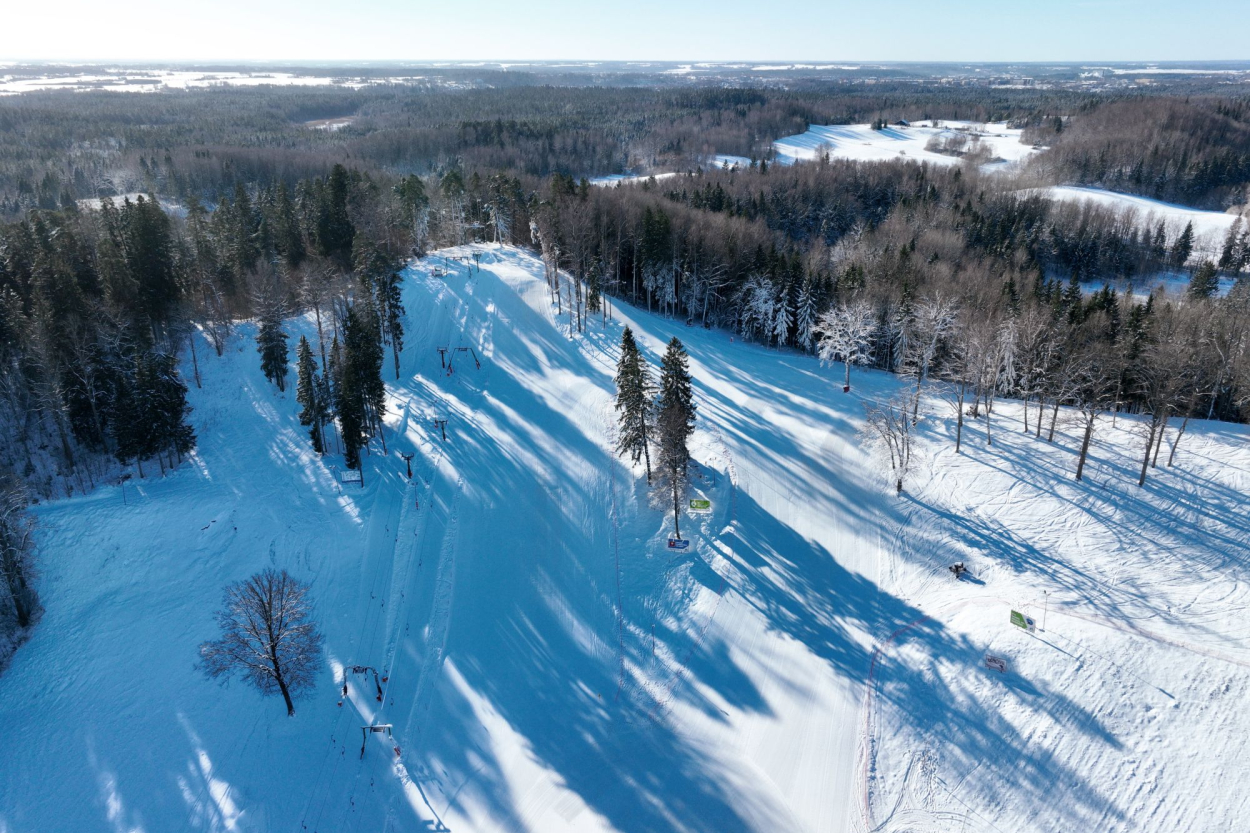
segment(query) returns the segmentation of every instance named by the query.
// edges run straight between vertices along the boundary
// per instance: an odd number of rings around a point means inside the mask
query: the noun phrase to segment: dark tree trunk
[[[1180,442],[1186,430],[1189,416],[1186,416],[1183,420],[1172,446],[1167,464],[1168,467],[1172,467],[1174,462],[1176,452]]]
[[[188,333],[188,341],[193,362],[194,378],[198,389],[202,388],[201,380],[198,365],[198,361],[195,349],[193,333]]]
[[[961,447],[962,431],[964,419],[964,410],[965,394],[966,388],[961,387],[959,393],[957,404],[957,427],[956,446],[955,450],[956,454],[961,453]]]
[[[1076,480],[1081,481],[1083,477],[1083,471],[1085,464],[1094,426],[1094,418],[1087,418],[1086,423],[1086,427],[1079,457],[1076,475]]]
[[[1157,416],[1152,418],[1148,436],[1148,440],[1143,458],[1138,485],[1140,487],[1144,486],[1151,457],[1151,452],[1153,448],[1159,425],[1159,420]]]
[[[1157,437],[1150,467],[1157,468],[1157,460],[1166,431],[1168,419],[1165,415],[1163,420]]]
[[[681,536],[680,532],[679,513],[679,495],[678,482],[675,474],[672,478],[672,483],[673,503],[676,538],[680,540]]]

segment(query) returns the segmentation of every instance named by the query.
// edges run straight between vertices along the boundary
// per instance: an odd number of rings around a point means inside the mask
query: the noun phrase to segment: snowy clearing
[[[482,245],[437,253],[407,270],[408,330],[399,380],[391,382],[386,456],[375,443],[360,487],[336,482],[337,457],[312,454],[293,399],[265,382],[246,326],[221,359],[200,343],[204,390],[190,390],[201,447],[177,472],[38,507],[47,615],[0,682],[0,745],[22,751],[0,770],[0,830],[475,831],[1228,831],[1250,812],[1250,800],[1227,779],[1245,767],[1243,694],[1250,679],[1245,505],[1250,484],[1250,431],[1239,425],[1191,423],[1175,468],[1160,467],[1140,490],[1133,472],[1140,442],[1131,419],[1100,426],[1084,484],[1071,480],[1075,443],[1063,423],[1055,445],[1019,431],[1019,405],[996,407],[994,446],[982,442],[983,421],[969,420],[963,456],[952,454],[950,409],[934,397],[921,428],[925,464],[901,499],[889,493],[856,439],[865,400],[895,391],[901,381],[882,373],[854,371],[852,393],[843,395],[837,368],[620,306],[615,321],[575,337],[549,301],[540,260],[516,249]],[[330,667],[294,716],[240,684],[221,689],[191,668],[225,584],[272,564],[312,582]],[[692,449],[702,474],[694,489],[713,509],[682,520],[691,549],[674,556],[663,545],[671,523],[647,502],[644,478],[613,455],[612,376],[622,326],[629,323],[652,364],[673,334],[689,349],[700,421]],[[339,707],[339,668],[367,663],[388,677],[382,703],[355,677]],[[360,726],[393,723],[394,739],[371,735],[360,758]],[[1014,607],[1046,626],[1029,635],[1008,622]],[[1006,675],[984,668],[986,651],[1008,659]],[[958,583],[945,567],[965,560],[972,576]],[[315,324],[300,319],[291,328],[315,341]],[[438,348],[452,348],[453,371],[443,368]],[[399,452],[416,454],[409,482]],[[448,418],[445,444],[432,424]]]
[[[805,133],[776,140],[773,145],[778,161],[784,164],[816,160],[826,151],[831,158],[864,161],[888,161],[900,159],[943,165],[958,164],[963,156],[927,150],[930,140],[944,141],[966,139],[984,149],[990,157],[987,167],[993,170],[1004,170],[1004,162],[1009,166],[1025,159],[1035,151],[1033,147],[1020,143],[1021,131],[999,123],[981,124],[969,122],[944,121],[918,123],[905,127],[894,125],[875,131],[868,124],[850,125],[811,126]]]
[[[163,197],[158,195],[156,199],[161,208],[170,216],[185,217],[189,209],[172,197]],[[140,198],[149,199],[151,195],[141,192],[131,192],[107,198],[119,209],[126,200],[134,202]],[[84,198],[76,201],[79,208],[87,210],[98,211],[102,206],[104,198]]]
[[[357,89],[377,84],[412,83],[425,80],[420,76],[368,77],[337,77],[276,71],[246,72],[117,68],[107,70],[102,74],[92,74],[72,71],[52,72],[42,75],[0,75],[0,95],[13,95],[29,92],[52,90],[97,90],[123,92],[154,92],[165,89],[186,89],[219,86],[339,86]]]
[[[1088,294],[1100,291],[1105,286],[1109,286],[1119,292],[1127,292],[1140,302],[1145,302],[1153,292],[1160,290],[1166,294],[1175,297],[1183,296],[1188,292],[1192,276],[1189,271],[1165,271],[1160,273],[1131,280],[1120,279],[1104,280],[1090,280],[1081,282],[1082,291]],[[1218,279],[1218,286],[1214,294],[1217,298],[1226,296],[1236,284],[1237,278],[1223,276]]]
[[[601,187],[615,187],[620,185],[647,181],[653,179],[657,181],[676,176],[678,172],[664,172],[660,173],[642,175],[628,174],[615,174],[592,177],[588,181],[590,185]]]
[[[1065,202],[1088,203],[1112,209],[1122,215],[1132,213],[1142,228],[1152,228],[1160,221],[1164,222],[1170,240],[1179,235],[1187,223],[1192,223],[1194,231],[1194,258],[1218,256],[1228,230],[1240,215],[1235,212],[1220,212],[1193,208],[1143,197],[1095,188],[1069,185],[1039,189],[1039,193],[1052,199]]]

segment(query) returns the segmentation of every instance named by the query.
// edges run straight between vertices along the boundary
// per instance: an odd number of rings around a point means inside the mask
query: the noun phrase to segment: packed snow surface
[[[989,157],[988,164],[998,168],[1005,163],[1011,164],[1019,162],[1034,152],[1034,147],[1020,143],[1021,130],[1009,128],[1003,123],[978,123],[954,121],[937,122],[921,122],[907,126],[891,125],[876,131],[868,124],[848,125],[811,126],[805,133],[778,139],[772,144],[778,160],[784,164],[818,159],[826,152],[830,158],[863,161],[913,160],[941,165],[957,164],[963,156],[928,149],[929,143],[936,138],[940,142],[968,140],[967,151],[979,146]]]
[[[406,271],[407,336],[397,381],[388,362],[387,453],[376,443],[365,461],[364,487],[337,482],[341,458],[312,454],[293,398],[264,381],[250,330],[242,326],[222,358],[198,342],[203,388],[190,391],[201,446],[179,470],[38,507],[46,616],[0,681],[0,831],[595,831],[1229,831],[1250,815],[1250,798],[1234,782],[1246,765],[1244,692],[1250,680],[1246,503],[1250,482],[1250,437],[1244,427],[1191,422],[1172,469],[1162,460],[1143,490],[1135,487],[1136,421],[1101,422],[1084,483],[1073,482],[1075,431],[1061,411],[1055,444],[1021,431],[1019,406],[996,406],[993,445],[984,444],[984,421],[970,419],[957,457],[950,408],[926,397],[920,431],[921,466],[902,497],[893,496],[856,439],[865,400],[894,392],[900,380],[857,369],[849,395],[818,362],[622,306],[579,336],[549,300],[540,259],[515,249],[482,246],[439,252]],[[243,684],[218,687],[195,672],[196,645],[212,636],[222,586],[271,565],[312,582],[328,665],[293,717]],[[622,325],[631,325],[652,364],[674,334],[689,348],[699,413],[694,490],[712,509],[681,518],[688,551],[667,550],[672,520],[646,500],[644,475],[614,455],[612,381]],[[361,676],[339,706],[342,666],[371,665],[387,676],[382,703]],[[370,735],[361,753],[361,725],[391,723],[395,736]],[[1012,608],[1038,620],[1033,634],[1010,625]],[[957,582],[945,568],[961,559],[972,577]],[[290,326],[316,342],[316,324],[300,318]],[[1007,660],[1006,674],[985,668],[986,652]],[[410,481],[399,453],[415,454]],[[432,421],[447,419],[445,443]]]

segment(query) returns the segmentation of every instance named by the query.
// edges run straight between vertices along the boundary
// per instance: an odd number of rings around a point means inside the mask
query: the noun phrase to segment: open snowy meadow
[[[189,392],[200,445],[183,468],[37,507],[45,619],[5,674],[0,711],[0,833],[219,831],[708,831],[969,831],[1211,831],[1239,830],[1250,816],[1250,796],[1235,783],[1250,764],[1245,696],[1250,677],[1250,429],[1193,420],[1169,468],[1169,442],[1143,488],[1136,485],[1144,439],[1133,417],[1100,420],[1083,482],[1074,481],[1079,432],[1062,411],[1054,443],[1025,431],[1020,404],[1000,400],[991,418],[966,421],[961,455],[954,454],[955,413],[935,386],[922,398],[918,468],[898,497],[858,438],[867,403],[907,383],[884,373],[855,370],[844,394],[840,369],[622,305],[578,335],[549,299],[541,260],[515,248],[481,245],[437,252],[405,270],[408,335],[397,380],[389,370],[385,447],[373,442],[361,485],[339,483],[342,457],[312,453],[291,386],[283,395],[262,377],[250,326],[240,325],[222,358],[200,343],[201,388]],[[291,719],[278,699],[208,681],[193,667],[226,585],[271,565],[311,583],[327,664]],[[689,550],[670,552],[671,519],[648,502],[644,473],[614,455],[613,375],[623,326],[630,325],[653,366],[674,334],[689,350],[697,407],[694,494],[711,506],[681,519]],[[866,153],[855,135],[794,144],[796,158],[832,140]],[[378,669],[382,689],[346,670],[358,665]],[[301,318],[290,327],[316,343],[316,324]],[[391,724],[387,734],[361,735],[367,724]],[[961,581],[947,570],[957,560],[969,568]]]

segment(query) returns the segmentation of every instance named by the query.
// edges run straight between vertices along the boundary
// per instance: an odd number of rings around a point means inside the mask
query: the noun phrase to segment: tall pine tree
[[[623,333],[616,377],[617,395],[616,407],[619,425],[617,450],[618,456],[628,454],[634,465],[641,459],[645,460],[648,483],[652,477],[649,443],[654,430],[654,386],[650,378],[650,370],[638,348],[630,328],[626,327]]]
[[[324,425],[327,419],[327,404],[323,397],[323,383],[317,372],[316,362],[313,356],[310,345],[305,337],[301,336],[297,349],[297,383],[296,400],[302,407],[299,417],[301,424],[309,427],[309,432],[314,450],[319,454],[325,454]]]
[[[680,538],[680,505],[686,493],[690,456],[687,443],[695,427],[695,407],[686,353],[680,341],[675,336],[669,344],[662,362],[657,421],[658,445],[656,495],[672,501],[676,537]]]
[[[257,336],[257,349],[261,356],[261,366],[266,378],[275,383],[280,391],[285,391],[285,383],[288,370],[289,351],[287,345],[288,336],[282,328],[280,318],[268,311],[262,315]]]
[[[360,469],[360,451],[375,433],[380,431],[385,410],[385,386],[381,378],[383,355],[380,330],[377,317],[370,303],[357,303],[349,307],[343,323],[344,340],[337,370],[339,377],[335,391],[335,399],[344,445],[345,462],[349,468]]]
[[[1188,295],[1195,299],[1209,298],[1215,295],[1219,287],[1219,280],[1216,265],[1209,260],[1203,260],[1199,267],[1191,277],[1188,289]]]
[[[1192,222],[1188,222],[1181,234],[1172,246],[1172,255],[1173,265],[1177,268],[1183,268],[1192,253],[1194,241],[1194,231]]]

